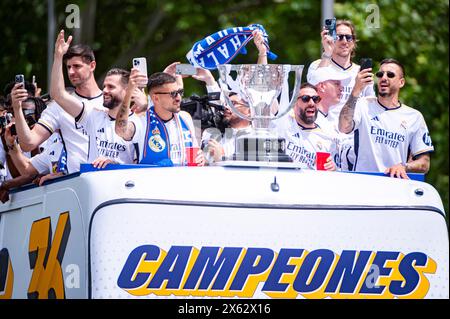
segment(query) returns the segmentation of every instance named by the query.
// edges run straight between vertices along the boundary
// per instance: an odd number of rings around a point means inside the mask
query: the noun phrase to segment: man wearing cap
[[[326,170],[336,170],[336,166],[333,160],[338,154],[338,144],[336,134],[332,134],[329,130],[323,128],[316,122],[318,111],[318,104],[321,100],[316,87],[309,83],[305,83],[301,85],[298,99],[293,109],[288,115],[271,122],[271,127],[278,135],[286,140],[286,152],[292,159],[295,163],[299,163],[302,168],[312,169],[316,169],[316,152],[326,152],[331,154],[324,166]]]
[[[345,20],[337,20],[336,25],[336,30],[337,38],[335,42],[324,27],[321,33],[323,52],[321,58],[311,63],[307,75],[307,81],[311,84],[314,73],[324,67],[328,67],[340,73],[350,77],[350,81],[344,86],[339,103],[335,104],[329,111],[330,116],[337,119],[343,106],[349,97],[355,84],[355,78],[361,67],[351,60],[355,54],[357,38],[355,28],[352,22]],[[361,92],[361,96],[376,96],[372,85],[368,85]]]
[[[353,141],[353,134],[344,134],[339,132],[338,126],[339,118],[333,117],[333,114],[330,114],[329,110],[339,103],[344,88],[351,80],[351,76],[345,73],[339,72],[329,66],[317,69],[312,75],[310,83],[316,86],[319,97],[320,96],[321,100],[318,105],[318,113],[316,122],[322,129],[331,131],[333,134],[337,134],[337,138],[339,139],[339,154],[334,159],[337,166],[343,170],[352,170],[354,162]]]
[[[403,65],[395,59],[385,59],[380,64],[380,69],[376,74],[377,79],[378,97],[368,97],[358,98],[363,87],[372,81],[371,69],[364,70],[358,74],[355,86],[351,95],[341,112],[339,120],[339,130],[344,133],[355,132],[355,150],[356,158],[354,171],[384,172],[392,177],[408,178],[406,172],[427,173],[430,166],[430,154],[434,150],[427,126],[421,113],[408,106],[401,103],[399,99],[399,91],[405,84],[405,73]]]

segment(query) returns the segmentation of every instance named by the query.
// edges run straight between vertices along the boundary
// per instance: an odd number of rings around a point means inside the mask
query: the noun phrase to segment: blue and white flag
[[[225,29],[208,36],[204,39],[195,43],[192,49],[187,53],[186,57],[192,65],[206,69],[216,69],[218,65],[227,64],[239,53],[246,54],[247,52],[245,47],[248,42],[253,39],[252,32],[257,29],[261,30],[264,39],[264,43],[268,50],[268,58],[272,60],[276,59],[277,55],[271,52],[268,43],[268,35],[262,25],[257,24],[253,24],[246,27],[237,27]]]

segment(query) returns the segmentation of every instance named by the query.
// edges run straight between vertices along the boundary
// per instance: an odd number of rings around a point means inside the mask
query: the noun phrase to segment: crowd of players
[[[211,129],[204,130],[194,123],[190,114],[180,109],[183,96],[183,77],[175,72],[178,61],[148,77],[133,67],[130,71],[118,68],[109,69],[100,90],[94,76],[97,61],[90,47],[82,44],[71,45],[72,37],[66,38],[62,30],[56,39],[49,100],[45,100],[35,83],[21,82],[8,85],[0,102],[1,139],[0,160],[2,170],[1,201],[7,201],[9,189],[34,181],[40,184],[49,179],[79,171],[81,163],[91,163],[99,169],[109,164],[149,164],[167,166],[187,164],[186,148],[201,146],[194,160],[200,167],[233,158],[236,136],[251,132],[251,123],[233,113],[224,103],[223,120],[228,129],[217,134]],[[286,140],[286,152],[294,162],[306,169],[317,169],[317,152],[328,153],[324,169],[331,170],[383,172],[394,177],[408,178],[407,172],[427,173],[430,165],[430,153],[434,150],[423,114],[399,101],[400,90],[406,85],[404,66],[398,61],[389,57],[380,62],[378,71],[371,67],[363,68],[354,62],[357,38],[355,28],[350,21],[338,20],[336,24],[336,39],[332,37],[325,28],[321,33],[323,52],[321,58],[310,64],[307,74],[307,82],[301,85],[298,98],[292,110],[279,120],[271,122],[271,130]],[[212,73],[198,67],[193,79],[204,82],[207,92],[221,91]],[[267,64],[267,50],[260,32],[254,31],[253,41],[258,51],[258,64]],[[246,99],[235,92],[228,97],[241,113],[249,115],[250,111]],[[64,82],[63,71],[65,67],[72,88],[68,89]]]

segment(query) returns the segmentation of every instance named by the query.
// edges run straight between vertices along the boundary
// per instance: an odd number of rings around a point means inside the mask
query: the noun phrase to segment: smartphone
[[[14,123],[10,128],[10,134],[13,136],[17,135],[16,127]]]
[[[17,74],[19,75],[15,75],[15,83],[22,83],[22,88],[25,88],[25,84],[24,75],[22,74]]]
[[[360,62],[360,72],[365,69],[371,68],[373,67],[373,63],[371,58],[362,58]]]
[[[197,70],[196,69],[193,65],[189,64],[177,64],[176,67],[176,74],[183,75],[195,75],[197,74]]]
[[[138,69],[140,73],[145,74],[147,77],[147,62],[145,57],[141,57],[139,58],[133,58],[132,62],[133,68],[134,68]]]
[[[328,31],[328,35],[332,37],[335,42],[337,38],[336,31],[336,18],[331,18],[333,19],[326,19],[325,22],[325,27]]]

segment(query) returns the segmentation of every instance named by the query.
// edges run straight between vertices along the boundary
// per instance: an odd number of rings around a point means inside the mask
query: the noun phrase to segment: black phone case
[[[362,60],[361,58],[360,67],[360,71],[365,70],[363,69],[371,68],[373,67],[373,63],[371,58],[363,58]]]

